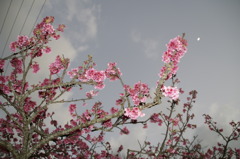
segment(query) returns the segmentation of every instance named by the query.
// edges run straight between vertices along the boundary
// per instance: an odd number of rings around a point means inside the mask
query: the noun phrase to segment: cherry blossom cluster
[[[34,62],[31,66],[32,70],[33,68],[33,73],[37,73],[40,69],[39,64],[36,62]]]
[[[3,76],[0,76],[1,77],[0,80],[1,81],[0,85],[0,89],[3,93],[8,94],[12,91],[11,90],[10,87],[3,83],[7,82],[6,81],[6,77],[5,79]]]
[[[0,70],[3,70],[5,62],[5,60],[0,59]]]
[[[23,63],[22,59],[14,57],[10,61],[11,67],[12,65],[13,70],[9,76],[4,76],[0,75],[0,90],[4,92],[5,94],[9,94],[10,92],[14,92],[20,94],[25,92],[28,88],[28,82],[23,83],[23,81],[17,79],[17,74],[22,74],[23,72]],[[4,64],[4,60],[1,60],[2,65],[0,70],[2,71],[0,72],[4,72],[3,70]],[[8,83],[11,82],[11,84]]]
[[[165,129],[163,133],[164,133],[164,139],[162,140],[155,146],[151,143],[147,141],[146,141],[141,145],[140,146],[140,150],[138,151],[134,150],[132,151],[130,150],[128,154],[129,157],[136,158],[172,158],[177,157],[182,158],[186,158],[190,155],[195,157],[192,158],[200,158],[196,156],[200,156],[195,152],[193,153],[190,151],[188,151],[191,147],[190,145],[194,143],[190,141],[183,136],[184,132],[190,128],[195,130],[196,126],[190,122],[193,118],[195,116],[190,114],[190,111],[192,107],[185,107],[185,104],[181,105],[182,107],[183,108],[187,110],[182,113],[178,113],[176,110],[176,106],[180,104],[179,102],[171,101],[171,107],[168,108],[168,112],[164,112],[154,113],[147,119],[144,121],[139,121],[139,123],[141,123],[145,126],[142,128],[145,128],[148,121],[152,123],[156,123],[159,127],[160,126],[164,125]],[[190,106],[194,101],[195,103],[196,92],[189,92],[190,96],[188,102]],[[186,151],[186,147],[187,148],[189,149]]]
[[[85,71],[83,74],[79,74],[78,76],[78,80],[84,82],[92,81],[96,82],[95,86],[93,87],[96,89],[103,89],[105,87],[104,82],[106,78],[105,74],[106,73],[102,70],[99,71],[93,68],[90,68],[86,70]]]
[[[53,26],[52,25],[53,21],[54,23],[54,17],[50,16],[46,17],[45,17],[41,23],[37,24],[37,25],[33,32],[35,36],[39,38],[44,41],[48,38],[51,37],[55,38],[56,40],[60,38],[60,35],[56,33],[56,32]],[[59,25],[57,29],[57,31],[59,31],[63,32],[63,30],[65,27],[65,25]]]
[[[100,71],[93,68],[95,65],[95,63],[92,63],[91,58],[83,63],[85,63],[85,65],[77,68],[72,69],[72,70],[67,72],[67,73],[70,77],[71,78],[78,79],[79,81],[86,82],[93,81],[96,83],[94,87],[97,89],[102,89],[105,87],[104,82],[106,78],[110,79],[110,81],[113,81],[119,79],[119,76],[123,75],[122,74],[120,71],[120,69],[116,67],[116,63],[110,63],[108,64],[108,68],[105,70],[100,70]]]
[[[33,102],[30,97],[27,97],[24,102],[24,110],[25,112],[29,112],[33,110],[37,104],[34,100]]]
[[[170,118],[169,121],[172,122],[173,126],[178,126],[180,120],[178,119],[180,118],[173,118],[175,119]]]
[[[57,100],[66,90],[70,90],[73,86],[67,84],[78,79],[86,84],[94,84],[96,88],[102,89],[104,86],[103,82],[107,77],[112,81],[119,79],[121,73],[119,68],[116,68],[116,63],[109,63],[107,70],[98,71],[94,69],[95,64],[85,61],[83,65],[69,72],[70,77],[75,78],[70,82],[62,82],[69,64],[69,59],[63,57],[57,56],[54,62],[49,65],[50,76],[38,84],[33,84],[30,89],[26,78],[30,69],[34,73],[38,73],[40,66],[33,58],[41,57],[43,53],[51,53],[51,48],[47,45],[51,37],[58,39],[60,36],[55,31],[63,31],[65,26],[61,25],[55,30],[52,25],[54,17],[46,17],[34,30],[34,35],[31,39],[26,36],[19,36],[18,39],[10,44],[10,48],[13,52],[18,51],[5,59],[10,61],[13,70],[9,76],[2,76],[5,60],[0,59],[0,88],[1,98],[6,101],[1,100],[0,105],[1,110],[7,114],[5,119],[0,117],[0,139],[1,137],[0,149],[1,157],[2,153],[6,154],[7,158],[13,158],[17,155],[10,153],[11,150],[6,149],[2,146],[2,142],[9,142],[14,150],[19,152],[18,156],[22,156],[21,151],[23,148],[25,138],[24,133],[29,131],[30,137],[27,150],[31,149],[42,141],[43,136],[48,136],[51,132],[52,134],[72,128],[82,123],[90,122],[94,119],[101,119],[110,113],[102,109],[101,104],[95,104],[91,109],[87,110],[80,116],[77,115],[77,105],[72,103],[69,107],[69,111],[73,119],[67,124],[63,125],[58,125],[58,121],[53,119],[52,115],[47,114],[48,107],[47,106],[54,103],[64,103],[64,100]],[[100,153],[91,147],[91,144],[96,147],[96,144],[103,144],[103,132],[97,136],[89,135],[94,128],[91,124],[89,127],[79,129],[79,130],[69,133],[69,135],[58,136],[54,140],[55,145],[48,145],[47,143],[31,154],[33,158],[41,156],[59,158],[88,158],[92,157],[97,158],[114,158],[119,159],[118,155],[112,155],[107,152],[111,149],[103,150]],[[111,128],[113,125],[111,120],[107,120],[100,123],[100,128]],[[85,93],[89,99],[97,95],[97,91],[92,90]],[[34,92],[38,93],[40,103],[35,102],[31,96]],[[50,123],[54,128],[53,130],[46,126],[45,119],[51,118]],[[10,105],[16,110],[16,114],[7,111]],[[112,107],[110,111],[113,114],[119,111],[117,108]],[[23,132],[22,126],[27,123],[27,129],[32,129]],[[56,75],[63,70],[62,76]],[[120,147],[119,152],[123,149]]]
[[[49,68],[51,75],[59,73],[60,71],[66,69],[69,65],[69,59],[67,58],[62,58],[58,55],[55,60],[55,62],[51,63],[49,66]]]
[[[139,81],[139,82],[136,83],[132,89],[129,85],[124,85],[125,90],[128,92],[133,101],[136,106],[140,104],[141,103],[145,103],[147,98],[150,96],[149,91],[150,90],[147,84],[143,83]]]
[[[122,129],[121,130],[120,134],[123,135],[123,134],[128,135],[130,132],[127,127],[125,127]]]
[[[135,107],[131,108],[125,108],[125,113],[123,114],[133,120],[135,120],[139,117],[141,117],[145,116],[145,114],[141,112],[141,111],[138,107]]]
[[[90,68],[92,69],[87,70],[85,76],[87,80],[87,81],[92,80],[96,82],[102,82],[106,79],[105,72],[103,71],[99,71],[94,69],[94,68]]]
[[[162,92],[165,97],[168,97],[172,99],[173,100],[177,100],[179,97],[179,92],[178,88],[169,86],[168,87],[164,86],[163,85]]]
[[[29,47],[30,42],[30,38],[29,40],[28,36],[18,36],[17,41],[15,41],[11,43],[10,44],[9,46],[11,51],[14,52],[17,50],[15,49],[19,49],[20,50],[27,47],[28,45]]]
[[[76,104],[71,104],[69,107],[69,111],[71,116],[75,118],[71,123],[72,126],[76,126],[78,122],[83,123],[85,123],[90,121],[94,118],[99,118],[97,119],[103,118],[107,115],[109,115],[110,114],[102,109],[102,103],[100,102],[98,102],[93,105],[92,109],[87,109],[81,114],[83,115],[79,115],[78,116],[76,108],[77,110]],[[112,122],[111,120],[107,120],[102,123],[102,126],[106,128],[107,127],[112,127]],[[113,108],[112,106],[111,111],[112,115],[113,114],[117,112],[118,110],[117,108]]]
[[[159,117],[160,114],[155,113],[151,115],[150,120],[151,123],[158,123],[159,126],[161,126],[163,122]]]
[[[22,67],[23,63],[22,60],[15,57],[16,58],[14,58],[10,61],[11,65],[14,69],[13,74],[16,73],[17,74],[21,74],[23,71]]]
[[[114,81],[118,79],[120,78],[118,77],[122,75],[122,74],[119,68],[116,68],[116,63],[108,63],[108,67],[105,71],[106,76],[109,80],[110,78],[110,81]]]
[[[89,133],[93,130],[93,126],[88,126],[90,127],[84,128],[85,129],[75,131],[73,135],[67,137],[59,138],[55,139],[56,145],[51,145],[51,148],[54,149],[56,148],[59,151],[55,151],[51,152],[50,156],[52,156],[55,158],[62,158],[64,155],[64,158],[68,159],[75,158],[89,158],[93,157],[97,159],[107,158],[116,159],[120,159],[117,153],[117,155],[113,155],[108,152],[111,148],[109,143],[107,142],[105,146],[104,140],[104,136],[105,134],[103,132],[91,134]],[[51,120],[51,124],[55,126],[56,128],[54,132],[56,132],[64,130],[64,129],[59,126],[56,120]],[[64,127],[65,129],[69,129],[75,126],[78,124],[75,120],[71,120],[70,123],[65,125]],[[106,149],[106,150],[97,151],[93,148],[99,143],[102,143]],[[37,142],[36,143],[40,141],[39,136],[37,133],[34,137]],[[120,146],[118,151],[120,152],[122,150],[122,146]],[[72,108],[75,109],[75,107],[73,104]],[[69,152],[65,151],[70,151],[70,154]],[[67,147],[64,146],[66,145]],[[70,145],[72,146],[67,146]]]
[[[12,91],[13,89],[15,93],[21,94],[25,92],[28,88],[29,87],[28,82],[24,82],[26,83],[24,85],[22,80],[17,80],[13,83],[12,87]]]
[[[56,31],[52,25],[52,24],[54,21],[54,17],[50,16],[45,18],[44,18],[42,22],[38,24],[37,25],[33,31],[34,37],[31,38],[27,37],[29,36],[23,35],[18,36],[17,40],[13,42],[11,42],[9,46],[11,51],[15,52],[17,48],[19,50],[20,50],[29,48],[34,45],[43,42],[45,45],[51,37],[55,38],[56,40],[60,38],[60,36],[61,35],[57,34],[57,31],[63,32],[65,25],[59,25]],[[41,48],[42,50],[43,51],[47,53],[51,52],[50,46],[45,48]]]
[[[87,98],[91,98],[97,95],[98,93],[98,91],[90,90],[92,91],[86,92],[86,94]]]
[[[179,36],[178,36],[175,38],[170,40],[168,44],[167,45],[167,51],[165,51],[162,57],[162,61],[166,64],[168,64],[168,66],[165,65],[160,71],[159,76],[162,77],[168,71],[169,71],[167,75],[167,79],[171,78],[172,76],[173,75],[177,73],[178,68],[178,64],[180,61],[180,60],[184,55],[187,51],[187,41],[183,38]],[[168,70],[169,69],[171,70]]]
[[[115,104],[119,106],[122,104],[123,104],[123,102],[125,97],[124,93],[120,93],[120,98],[115,101]]]
[[[52,100],[57,93],[58,92],[56,92],[58,88],[57,86],[55,87],[49,88],[45,90],[42,90],[38,91],[39,98],[47,99],[47,101]],[[46,86],[52,86],[56,85],[60,83],[60,78],[52,79],[48,79],[46,77],[40,85],[41,87]]]
[[[77,115],[75,114],[76,112],[76,104],[71,104],[69,107],[69,111],[72,117],[73,115],[73,117]]]

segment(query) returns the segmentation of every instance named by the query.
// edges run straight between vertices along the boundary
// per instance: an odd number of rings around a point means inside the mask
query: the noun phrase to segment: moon
[[[200,41],[200,37],[199,38],[198,36],[197,41]]]

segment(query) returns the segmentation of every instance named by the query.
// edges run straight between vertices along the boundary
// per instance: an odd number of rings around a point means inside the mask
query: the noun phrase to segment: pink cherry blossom
[[[0,81],[1,83],[5,83],[7,80],[8,79],[4,76],[1,76],[0,74]]]
[[[180,120],[178,119],[180,118],[173,118],[175,119],[170,119],[170,121],[174,124],[172,125],[177,126]]]
[[[11,91],[11,90],[8,86],[4,84],[0,84],[0,90],[4,92],[6,94],[10,93]]]
[[[126,91],[130,94],[130,96],[132,99],[134,103],[134,105],[139,105],[142,101],[142,103],[146,102],[146,99],[150,96],[149,91],[150,90],[147,84],[143,83],[139,81],[139,82],[136,83],[132,89],[130,86],[126,85],[124,87]]]
[[[25,112],[29,112],[34,109],[35,105],[36,107],[36,102],[31,100],[30,96],[29,98],[28,96],[25,100],[24,109]]]
[[[22,69],[22,62],[23,64],[22,60],[19,60],[19,59],[15,57],[16,58],[14,58],[10,61],[11,65],[11,66],[15,68],[14,71],[16,73],[21,74],[23,70]]]
[[[16,51],[17,46],[17,42],[15,41],[13,42],[11,42],[9,46],[11,51],[14,52]]]
[[[171,61],[171,52],[169,51],[165,51],[162,56],[162,60],[163,62],[168,63]]]
[[[77,76],[78,74],[79,68],[76,68],[72,69],[72,70],[67,72],[67,74],[71,77],[69,78],[73,78]]]
[[[4,68],[4,66],[5,60],[0,59],[0,70]]]
[[[127,128],[128,127],[124,127],[121,131],[120,133],[121,135],[124,134],[128,135],[130,132]]]
[[[53,16],[48,16],[44,18],[42,22],[47,23],[53,23],[55,19]]]
[[[135,120],[139,117],[141,117],[145,116],[145,114],[141,112],[139,108],[138,107],[135,107],[131,108],[125,108],[125,113],[123,114],[131,119]]]
[[[48,23],[47,24],[43,24],[43,26],[42,33],[47,34],[53,34],[54,33],[54,29],[52,25]]]
[[[29,44],[29,40],[27,36],[18,36],[17,42],[17,46],[20,48],[24,47],[22,46],[27,46]]]
[[[76,108],[76,104],[71,104],[69,107],[69,111],[72,116],[75,114]]]
[[[94,75],[94,73],[97,71],[93,68],[87,70],[85,75],[88,79],[92,79]]]
[[[94,75],[93,76],[93,80],[97,82],[101,82],[105,80],[106,76],[105,77],[105,72],[103,71],[95,71]]]
[[[111,120],[108,120],[104,122],[101,124],[105,127],[112,127],[112,123]]]
[[[13,88],[16,93],[20,93],[20,94],[25,92],[28,88],[28,82],[27,82],[23,85],[22,81],[20,80],[16,80],[13,85]]]
[[[161,126],[163,122],[159,117],[159,114],[154,113],[154,115],[153,113],[150,119],[150,122],[153,123],[158,123],[159,126]]]
[[[37,73],[40,69],[39,65],[36,61],[35,63],[31,65],[32,70],[33,68],[33,73]]]
[[[163,86],[162,91],[163,91],[163,95],[166,97],[168,97],[172,99],[173,100],[174,100],[178,99],[179,95],[179,90],[175,87],[167,86],[169,87]]]
[[[95,89],[100,89],[100,90],[104,89],[105,86],[103,82],[97,82],[97,85],[94,86]]]
[[[70,122],[70,123],[72,126],[76,126],[77,124],[77,122],[76,121],[72,119]]]
[[[170,42],[166,45],[167,47],[167,51],[165,51],[162,57],[162,61],[167,64],[170,63],[174,66],[168,65],[172,67],[165,68],[167,67],[165,65],[160,71],[159,76],[162,78],[167,69],[172,69],[168,72],[166,80],[172,77],[172,75],[177,73],[178,68],[178,64],[180,61],[180,60],[184,55],[187,51],[187,41],[181,37],[179,36],[178,36],[175,38],[170,40]]]
[[[87,92],[86,95],[88,98],[91,98],[97,95],[98,93],[98,91],[90,90],[92,91]]]
[[[51,48],[47,46],[46,45],[45,49],[43,49],[44,52],[48,54],[49,53],[51,53]]]
[[[111,111],[112,115],[113,114],[117,112],[118,112],[119,109],[117,108],[112,107],[110,111]]]
[[[51,63],[49,66],[50,73],[53,75],[53,74],[57,74],[58,73],[62,70],[68,67],[69,63],[69,59],[65,58],[62,58],[58,55],[55,60],[55,62]]]
[[[120,78],[118,77],[122,75],[122,74],[119,68],[116,68],[116,63],[108,63],[108,67],[105,71],[106,77],[110,79],[110,81],[114,81],[118,79]]]
[[[20,60],[17,58],[13,58],[10,62],[12,67],[16,67],[14,68],[18,67],[22,67],[22,60]]]
[[[64,24],[60,24],[57,29],[59,31],[63,32],[65,27],[66,27]]]
[[[116,101],[116,105],[121,105],[123,103],[123,99],[117,99]]]
[[[87,110],[83,113],[83,117],[85,117],[85,119],[90,120],[91,116],[91,111]]]
[[[93,68],[89,69],[86,71],[85,77],[89,80],[92,80],[96,82],[101,82],[105,80],[106,76],[105,77],[105,72],[103,71],[98,71]]]

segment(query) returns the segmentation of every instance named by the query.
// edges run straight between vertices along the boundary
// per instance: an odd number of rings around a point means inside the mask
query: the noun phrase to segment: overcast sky
[[[162,53],[167,49],[165,45],[172,38],[185,33],[189,44],[188,51],[184,58],[181,61],[178,76],[181,81],[180,86],[187,92],[195,88],[198,92],[197,102],[194,107],[196,118],[195,122],[200,124],[197,132],[201,137],[206,136],[206,129],[202,127],[203,121],[202,114],[206,113],[210,114],[218,121],[223,124],[232,120],[240,120],[240,96],[239,92],[240,88],[239,82],[240,74],[240,50],[240,1],[238,0],[203,0],[199,1],[185,0],[166,1],[162,0],[133,0],[129,1],[125,0],[71,0],[67,1],[61,0],[42,1],[22,0],[0,0],[0,25],[1,29],[0,40],[1,57],[11,54],[5,44],[11,42],[20,32],[28,36],[38,16],[39,11],[41,11],[38,21],[39,23],[44,16],[54,16],[57,24],[61,23],[67,26],[61,41],[57,41],[52,44],[56,54],[64,54],[65,57],[69,57],[73,62],[71,66],[75,67],[91,53],[99,69],[105,69],[108,62],[117,62],[123,74],[123,78],[126,84],[132,85],[140,80],[145,83],[148,83],[151,88],[154,88],[158,77],[159,70],[163,64],[161,60]],[[110,108],[114,103],[121,90],[118,83],[110,83],[100,95],[103,100],[105,105]],[[143,131],[134,137],[152,136],[152,131]],[[40,9],[44,3],[43,10]],[[121,137],[122,141],[127,139]],[[213,143],[216,140],[211,138]],[[10,5],[8,15],[7,11]]]

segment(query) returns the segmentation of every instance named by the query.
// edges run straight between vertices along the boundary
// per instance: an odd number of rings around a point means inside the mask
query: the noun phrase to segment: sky
[[[203,0],[199,1],[185,0],[180,1],[148,0],[133,0],[129,1],[125,0],[71,0],[67,1],[51,0],[42,1],[22,0],[16,1],[0,0],[0,25],[1,29],[0,42],[1,58],[11,54],[7,46],[12,41],[20,34],[29,35],[36,21],[40,22],[43,17],[48,16],[55,16],[55,24],[65,24],[67,27],[60,40],[52,42],[53,52],[50,58],[40,62],[43,68],[47,69],[49,63],[58,54],[62,54],[72,60],[71,67],[76,67],[82,61],[86,59],[88,54],[92,55],[97,64],[97,68],[102,69],[106,68],[108,62],[116,62],[123,73],[122,77],[126,84],[132,85],[139,81],[147,83],[153,90],[158,79],[158,74],[163,64],[161,60],[162,53],[166,50],[166,44],[173,38],[185,32],[188,43],[188,51],[182,59],[179,66],[178,77],[182,82],[178,85],[188,92],[194,89],[198,91],[198,98],[193,110],[196,116],[194,122],[198,123],[198,128],[191,135],[198,134],[200,138],[203,138],[203,144],[210,145],[218,140],[218,136],[212,137],[212,133],[208,133],[207,129],[203,124],[204,120],[202,114],[210,114],[223,127],[227,127],[226,124],[232,120],[240,121],[240,96],[239,91],[240,65],[239,61],[240,57],[240,29],[240,0],[234,0],[225,1],[221,0]],[[110,140],[114,143],[128,143],[130,137],[132,140],[130,146],[137,147],[137,139],[143,141],[146,137],[151,140],[157,137],[160,133],[153,128],[139,132],[139,127],[137,126],[132,129],[130,136],[110,137]],[[119,83],[115,82],[107,85],[97,98],[102,99],[105,106],[110,108],[115,102],[115,100],[122,91]],[[58,108],[51,108],[55,111],[61,113],[68,110],[66,107],[62,106]],[[75,92],[69,96],[76,96]],[[46,71],[41,73],[45,75]],[[161,107],[155,109],[161,110]],[[7,12],[9,6],[9,12]]]

